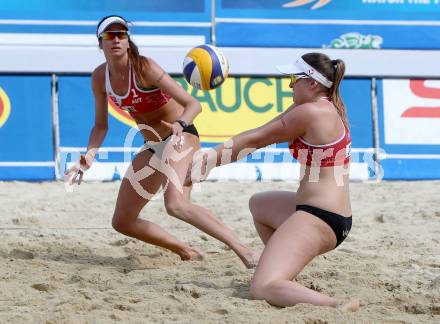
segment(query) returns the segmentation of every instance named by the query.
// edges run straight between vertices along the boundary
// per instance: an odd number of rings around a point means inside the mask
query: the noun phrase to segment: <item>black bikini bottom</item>
[[[183,127],[183,132],[191,134],[196,136],[199,137],[198,131],[194,125],[195,124],[191,124],[184,128]],[[157,152],[152,148],[147,148],[147,150],[154,154]],[[170,134],[161,141],[162,142],[164,142],[171,137],[172,134]]]
[[[301,210],[311,214],[319,218],[331,227],[335,234],[337,239],[336,247],[344,241],[350,231],[352,224],[352,217],[345,217],[341,215],[328,211],[315,207],[308,205],[296,205],[296,211]]]

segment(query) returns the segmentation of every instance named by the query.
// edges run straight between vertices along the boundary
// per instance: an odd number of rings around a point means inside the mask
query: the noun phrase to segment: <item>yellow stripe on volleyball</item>
[[[202,84],[203,89],[211,89],[210,81],[212,73],[212,60],[210,55],[207,51],[202,48],[193,48],[188,54],[187,56],[194,60],[199,71],[200,77]]]

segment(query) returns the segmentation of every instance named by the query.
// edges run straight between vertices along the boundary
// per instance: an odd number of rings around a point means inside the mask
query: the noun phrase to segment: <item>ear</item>
[[[99,48],[102,50],[102,39],[100,39],[102,38],[98,39],[99,44]]]
[[[310,79],[310,83],[309,83],[312,89],[315,89],[319,87],[321,85],[315,80],[310,78],[309,81]]]

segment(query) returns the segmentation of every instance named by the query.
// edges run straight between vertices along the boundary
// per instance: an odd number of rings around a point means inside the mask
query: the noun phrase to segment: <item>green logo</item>
[[[347,33],[342,35],[338,38],[332,40],[330,45],[324,45],[323,48],[347,49],[380,49],[383,42],[383,37],[376,35],[363,35],[357,32]]]

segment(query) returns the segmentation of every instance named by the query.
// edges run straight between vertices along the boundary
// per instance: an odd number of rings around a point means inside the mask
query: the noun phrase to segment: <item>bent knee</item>
[[[182,219],[184,218],[185,212],[187,208],[185,203],[177,200],[175,201],[166,201],[165,204],[165,208],[167,212],[169,215],[177,218]]]
[[[126,234],[126,235],[130,232],[131,224],[125,219],[122,216],[118,215],[115,213],[112,220],[112,225],[113,229],[122,234]]]
[[[250,293],[251,299],[258,300],[264,300],[265,298],[265,291],[266,285],[264,284],[259,283],[251,282],[250,289]]]
[[[259,283],[255,283],[251,284],[250,290],[250,294],[252,299],[260,300],[264,300],[269,303],[273,305],[277,305],[277,301],[285,295],[285,288],[283,282],[285,280],[274,280],[263,284]]]
[[[258,213],[257,211],[261,211],[262,206],[261,205],[261,193],[256,193],[258,194],[254,194],[250,197],[248,205],[249,205],[249,209],[251,213],[254,218],[257,217]]]

